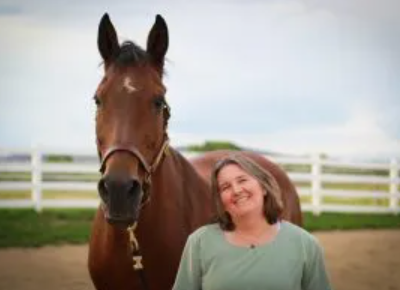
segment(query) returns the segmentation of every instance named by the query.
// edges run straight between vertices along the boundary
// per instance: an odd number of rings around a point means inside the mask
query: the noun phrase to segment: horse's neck
[[[169,154],[165,156],[160,165],[156,170],[153,177],[151,193],[153,195],[151,201],[155,203],[161,202],[165,203],[157,205],[163,210],[175,211],[175,214],[168,214],[167,217],[179,220],[176,222],[183,222],[188,230],[192,230],[205,222],[211,216],[211,205],[209,185],[201,178],[189,161],[173,148],[170,148]]]

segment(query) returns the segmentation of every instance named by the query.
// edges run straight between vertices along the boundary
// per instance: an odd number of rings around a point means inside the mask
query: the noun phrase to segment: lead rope
[[[129,242],[134,271],[137,272],[144,290],[148,290],[146,279],[144,273],[144,267],[142,261],[142,255],[140,250],[139,243],[136,237],[135,232],[137,225],[136,221],[132,226],[128,226],[127,230],[129,238]],[[145,188],[145,192],[150,190],[151,182],[151,176],[154,172],[158,166],[161,160],[164,155],[169,155],[169,141],[168,137],[167,137],[153,163],[150,167],[148,174],[145,178],[145,183],[144,181]],[[147,197],[145,201],[141,206],[141,208],[145,206],[150,200],[150,196],[149,192],[147,192]]]
[[[127,230],[129,237],[129,242],[133,264],[133,268],[135,272],[137,272],[141,281],[142,287],[145,290],[149,289],[148,288],[145,277],[144,272],[144,268],[142,262],[142,255],[140,251],[139,244],[135,234],[135,230],[137,226],[137,222],[136,221],[133,225],[128,227]]]

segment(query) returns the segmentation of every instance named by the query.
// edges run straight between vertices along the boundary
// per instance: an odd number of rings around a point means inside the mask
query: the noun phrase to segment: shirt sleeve
[[[174,285],[172,290],[201,290],[201,286],[202,284],[201,279],[200,252],[200,247],[199,243],[198,236],[192,234],[189,237],[184,248],[180,263]]]
[[[305,266],[303,271],[302,284],[302,290],[332,290],[329,279],[326,269],[324,261],[323,252],[322,248],[318,242],[315,238],[311,236],[307,244],[304,248],[305,260]]]

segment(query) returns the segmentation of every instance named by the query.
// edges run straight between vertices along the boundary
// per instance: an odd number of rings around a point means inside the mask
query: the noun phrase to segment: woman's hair
[[[263,213],[269,224],[274,224],[279,220],[283,210],[283,206],[280,189],[275,179],[270,172],[266,171],[259,165],[242,154],[236,153],[223,158],[216,163],[213,169],[211,177],[212,195],[213,200],[216,206],[217,214],[216,220],[222,229],[230,231],[234,230],[235,226],[229,213],[224,208],[222,202],[217,179],[220,172],[225,166],[233,164],[238,166],[248,174],[255,178],[260,184],[265,191],[263,207]]]

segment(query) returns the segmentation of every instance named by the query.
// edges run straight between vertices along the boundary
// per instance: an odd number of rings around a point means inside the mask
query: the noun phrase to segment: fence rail
[[[311,211],[317,214],[324,212],[383,213],[399,214],[400,210],[400,182],[399,173],[400,167],[397,159],[393,159],[388,162],[354,162],[326,159],[317,154],[310,157],[298,157],[294,158],[265,156],[282,166],[295,184],[301,198],[303,211]],[[45,208],[84,208],[97,207],[99,203],[96,192],[96,180],[98,176],[98,163],[95,156],[82,152],[45,151],[37,150],[22,152],[11,152],[2,150],[0,154],[0,208],[21,208],[32,207],[39,211]],[[72,156],[74,160],[67,162],[51,162],[48,157],[57,154],[65,156]],[[47,198],[44,193],[49,191],[54,192],[73,192],[66,198]],[[92,198],[79,197],[74,192],[79,195],[83,192],[94,193]],[[181,152],[187,157],[192,157],[197,154],[187,152]],[[13,198],[22,192],[26,194],[24,198]],[[17,156],[24,156],[24,158],[11,158]]]

